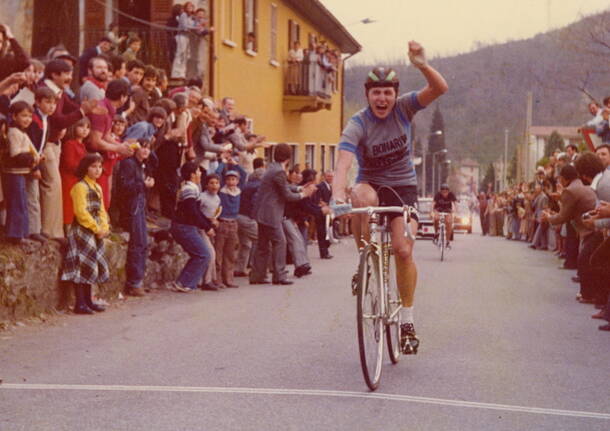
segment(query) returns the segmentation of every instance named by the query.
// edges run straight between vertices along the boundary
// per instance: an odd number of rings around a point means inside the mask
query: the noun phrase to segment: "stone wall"
[[[64,252],[58,242],[53,241],[43,244],[28,240],[26,244],[17,246],[0,242],[0,328],[21,320],[51,313],[59,309],[68,309],[72,304],[71,285],[58,281]],[[161,288],[168,282],[176,279],[187,258],[179,245],[175,243],[166,230],[149,233],[149,243],[147,265],[144,284],[145,288],[154,289]],[[124,287],[125,277],[125,265],[128,234],[112,234],[106,241],[106,254],[111,274],[109,282],[98,286],[96,295],[108,301],[115,300]]]

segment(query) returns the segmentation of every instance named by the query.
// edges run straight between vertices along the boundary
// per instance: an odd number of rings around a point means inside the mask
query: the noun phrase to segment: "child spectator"
[[[35,92],[38,84],[44,74],[44,64],[37,60],[31,58],[30,64],[23,72],[23,77],[26,79],[21,88],[11,99],[11,104],[16,102],[22,100],[33,106],[35,102]]]
[[[126,140],[144,140],[149,141],[155,137],[159,130],[163,128],[167,118],[167,113],[162,107],[152,107],[149,112],[146,119],[138,122],[129,127],[126,132],[124,138]]]
[[[127,295],[140,297],[145,295],[142,285],[145,275],[147,251],[146,202],[146,190],[154,187],[154,179],[145,173],[145,165],[151,153],[150,146],[150,141],[141,140],[138,148],[133,156],[122,161],[119,166],[118,177],[118,190],[121,226],[129,232],[129,241],[126,265],[126,282],[125,291]]]
[[[12,105],[10,109],[13,125],[8,130],[8,148],[2,160],[3,174],[2,181],[6,203],[7,217],[6,216],[5,234],[8,241],[15,244],[21,244],[24,238],[28,236],[29,230],[26,188],[26,177],[38,163],[40,159],[36,150],[26,132],[32,121],[33,108],[22,100]]]
[[[35,95],[35,104],[31,123],[27,130],[27,134],[37,151],[38,157],[42,160],[43,151],[49,135],[49,117],[54,114],[57,104],[57,98],[54,92],[48,87],[41,87],[36,90]],[[46,242],[46,236],[41,235],[41,231],[42,227],[41,222],[40,189],[39,181],[41,177],[40,169],[35,169],[32,173],[26,177],[26,192],[28,196],[28,214],[30,238],[37,241]]]
[[[71,191],[74,186],[79,180],[76,174],[79,165],[81,161],[87,154],[87,150],[84,142],[89,135],[91,126],[88,118],[84,117],[70,127],[63,144],[60,159],[60,170],[62,186],[63,216],[63,221],[66,231],[72,223],[74,218],[73,204],[71,196]]]
[[[128,62],[137,59],[137,56],[141,48],[142,44],[142,40],[137,36],[132,36],[128,41],[127,45],[127,49],[122,53],[122,57]]]
[[[134,124],[140,121],[146,121],[151,107],[158,99],[158,94],[155,90],[157,82],[157,69],[152,66],[146,66],[140,85],[132,87],[131,99],[135,105],[134,111],[129,115],[128,120],[130,124]]]
[[[124,139],[123,139],[125,132],[127,128],[127,120],[120,115],[115,115],[113,119],[111,131],[111,135],[113,139],[117,142],[122,143]]]
[[[74,313],[79,314],[91,314],[95,311],[99,312],[104,311],[104,307],[93,302],[91,295],[92,284],[105,283],[109,278],[109,269],[104,253],[104,238],[109,234],[109,226],[108,217],[102,201],[102,190],[96,181],[102,173],[102,157],[97,152],[85,156],[80,162],[76,173],[79,180],[71,191],[75,217],[71,228],[68,233],[68,250],[63,264],[61,280],[70,282],[74,285],[75,299]]]
[[[121,35],[119,30],[119,26],[117,22],[113,21],[109,26],[109,30],[107,34],[107,38],[112,41],[113,46],[110,52],[116,55],[118,51],[120,45],[127,39],[127,35]]]
[[[215,174],[211,174],[205,177],[204,186],[205,190],[201,194],[200,199],[202,212],[212,223],[217,228],[219,224],[217,220],[221,210],[221,201],[218,195],[220,187],[220,177]],[[224,285],[216,283],[217,276],[216,259],[216,253],[210,237],[202,230],[202,236],[211,252],[211,260],[202,282],[201,289],[204,290],[216,291],[220,288],[224,288]]]
[[[176,43],[176,51],[171,70],[171,77],[174,79],[186,79],[187,62],[191,54],[190,43],[190,32],[194,32],[198,30],[198,26],[194,19],[194,15],[195,7],[193,3],[189,1],[184,4],[183,12],[179,15],[177,33],[175,37]]]
[[[217,277],[216,284],[223,283],[226,287],[233,288],[239,287],[234,282],[234,270],[236,259],[236,250],[239,244],[239,240],[237,234],[237,217],[239,212],[241,191],[238,185],[241,176],[237,170],[231,169],[224,174],[225,185],[220,189],[219,195],[222,208],[217,234],[215,240],[215,249],[217,258],[216,267]]]
[[[201,212],[200,195],[201,170],[194,162],[186,162],[180,170],[183,183],[178,195],[178,200],[175,213],[170,230],[173,237],[190,257],[176,281],[172,283],[172,290],[180,292],[189,292],[197,288],[208,267],[211,254],[198,230],[203,229],[210,236],[215,236],[211,221]]]

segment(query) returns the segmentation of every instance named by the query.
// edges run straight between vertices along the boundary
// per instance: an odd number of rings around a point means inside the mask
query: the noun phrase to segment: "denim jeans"
[[[210,264],[211,254],[199,232],[199,229],[195,226],[182,224],[173,222],[170,231],[173,237],[190,257],[180,274],[177,281],[184,287],[192,289],[196,289]]]
[[[6,219],[5,234],[7,238],[24,238],[28,236],[29,232],[29,227],[26,188],[26,182],[25,175],[7,173],[2,175],[2,183],[4,194],[4,200],[6,204]]]
[[[144,279],[146,266],[147,250],[147,233],[145,211],[144,207],[145,203],[143,195],[141,198],[142,203],[138,202],[137,209],[134,214],[129,217],[128,222],[130,236],[127,253],[126,272],[126,287],[131,288],[140,288]]]

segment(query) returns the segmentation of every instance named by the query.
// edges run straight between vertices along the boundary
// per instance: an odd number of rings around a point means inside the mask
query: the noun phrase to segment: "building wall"
[[[305,143],[315,144],[314,167],[319,170],[322,166],[320,145],[325,144],[325,168],[330,168],[330,146],[336,146],[340,135],[341,107],[341,97],[339,92],[332,95],[332,110],[323,110],[313,113],[285,112],[283,106],[285,62],[289,48],[288,33],[289,19],[299,23],[301,45],[306,47],[308,34],[312,32],[328,42],[331,47],[336,48],[327,38],[320,34],[312,24],[286,6],[281,0],[258,0],[257,54],[253,57],[245,52],[243,46],[243,0],[233,0],[216,4],[214,12],[215,32],[215,51],[217,59],[214,65],[214,95],[216,99],[228,96],[236,97],[237,111],[246,114],[254,119],[254,131],[267,137],[269,142],[285,142],[298,144],[298,163],[305,164]],[[271,4],[276,4],[278,9],[277,42],[277,57],[278,65],[271,64]],[[233,32],[231,41],[226,41],[227,7],[232,3]]]

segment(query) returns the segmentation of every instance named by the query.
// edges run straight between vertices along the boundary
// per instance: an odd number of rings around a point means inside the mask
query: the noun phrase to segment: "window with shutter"
[[[278,10],[276,5],[272,3],[271,6],[271,28],[270,51],[270,59],[272,63],[277,63],[277,35],[278,31],[277,26],[277,16]]]
[[[234,40],[234,0],[223,0],[222,5],[222,21],[223,25],[222,32],[223,42],[230,45]]]
[[[243,42],[244,48],[247,52],[254,53],[258,51],[257,23],[257,0],[243,0],[244,17],[243,28]]]

